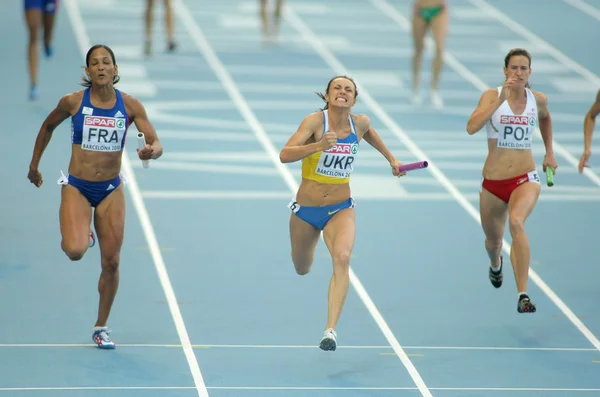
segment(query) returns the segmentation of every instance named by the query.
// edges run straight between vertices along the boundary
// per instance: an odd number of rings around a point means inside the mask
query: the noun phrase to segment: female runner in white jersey
[[[142,104],[136,99],[113,87],[119,81],[118,68],[113,51],[107,46],[99,44],[91,47],[86,56],[85,76],[82,84],[86,89],[64,95],[44,121],[37,136],[28,175],[29,180],[37,187],[43,186],[43,179],[39,167],[42,155],[50,140],[54,131],[64,120],[71,117],[71,133],[72,153],[67,175],[60,178],[61,190],[61,203],[59,213],[60,229],[62,236],[61,248],[73,262],[82,259],[89,246],[93,246],[93,235],[90,231],[90,225],[93,218],[101,253],[101,272],[98,284],[99,300],[98,315],[92,338],[100,349],[114,349],[115,345],[108,333],[107,322],[119,284],[120,252],[124,236],[125,212],[125,199],[120,171],[123,151],[128,127],[132,121],[139,131],[144,133],[147,144],[143,150],[137,149],[139,158],[143,160],[157,159],[163,154],[162,146]]]
[[[541,187],[532,151],[533,130],[539,125],[546,151],[543,163],[543,172],[549,167],[556,171],[557,164],[553,154],[552,137],[552,124],[546,94],[530,90],[528,80],[531,73],[531,56],[525,49],[513,49],[506,55],[504,71],[506,79],[501,87],[486,90],[482,95],[478,105],[472,114],[467,125],[467,133],[473,135],[485,126],[488,134],[488,155],[482,172],[483,180],[480,195],[480,213],[482,226],[486,237],[485,245],[490,261],[489,278],[494,287],[499,288],[503,280],[503,261],[501,250],[507,215],[509,220],[509,228],[512,239],[510,255],[519,295],[517,309],[519,313],[532,313],[537,310],[527,294],[527,285],[530,262],[530,246],[524,226],[538,199]]]
[[[291,256],[297,273],[302,276],[309,272],[313,262],[315,249],[322,231],[333,262],[333,274],[330,282],[328,300],[328,318],[320,349],[334,351],[337,345],[336,326],[348,292],[350,258],[355,239],[355,223],[354,202],[350,193],[349,181],[359,150],[359,143],[363,139],[381,153],[388,161],[394,175],[399,177],[406,174],[397,170],[402,163],[398,162],[377,133],[370,125],[370,118],[365,115],[351,115],[351,108],[355,104],[358,93],[354,80],[344,76],[336,76],[328,83],[325,95],[319,94],[326,104],[322,111],[312,113],[305,117],[299,127],[280,152],[280,159],[283,164],[302,160],[302,181],[296,196],[289,206],[292,211],[290,222]]]

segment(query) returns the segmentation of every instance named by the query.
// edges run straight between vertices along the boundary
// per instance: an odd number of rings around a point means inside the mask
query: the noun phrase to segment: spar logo
[[[356,155],[358,152],[358,145],[356,144],[347,144],[341,143],[343,144],[337,144],[331,148],[327,150],[323,151],[326,153],[337,154],[343,155],[345,154],[349,154]]]
[[[351,146],[353,145],[347,144],[336,144],[336,145],[329,149],[324,151],[325,153],[340,154],[350,154],[351,152]]]
[[[527,116],[504,115],[503,114],[502,116],[501,114],[500,119],[501,124],[523,125],[529,125],[529,117]]]
[[[125,119],[119,119],[108,117],[90,116],[86,116],[84,120],[84,126],[95,127],[101,128],[100,127],[108,128],[121,129],[125,128]]]

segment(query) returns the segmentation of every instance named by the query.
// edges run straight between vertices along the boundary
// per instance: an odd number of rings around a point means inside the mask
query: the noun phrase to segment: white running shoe
[[[434,108],[438,109],[442,109],[444,106],[444,102],[441,96],[437,90],[432,90],[430,93],[430,99],[432,104]]]
[[[328,328],[324,333],[324,335],[321,341],[319,346],[322,350],[327,351],[335,351],[337,346],[337,335],[335,330],[331,328]]]

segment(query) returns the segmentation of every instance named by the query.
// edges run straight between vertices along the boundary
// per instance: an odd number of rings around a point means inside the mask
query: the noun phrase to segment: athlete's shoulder
[[[71,92],[64,95],[63,96],[62,98],[69,101],[80,101],[83,97],[85,92],[85,88],[84,90],[80,90]]]
[[[537,103],[540,104],[546,104],[548,101],[547,95],[544,93],[540,91],[536,91],[532,90],[531,91],[535,98]]]
[[[364,123],[370,123],[370,118],[368,115],[364,114],[352,114],[353,119],[355,123],[359,122]]]
[[[142,103],[136,97],[125,92],[117,89],[115,89],[121,96],[123,100],[126,104],[131,103]]]
[[[82,101],[85,90],[81,90],[77,91],[71,92],[62,96],[59,102],[58,107],[70,113],[75,113],[80,106]]]
[[[502,87],[500,86],[498,87],[490,87],[483,91],[482,96],[483,97],[498,97],[499,94]]]
[[[353,114],[351,115],[356,126],[359,131],[363,131],[363,132],[367,131],[371,124],[371,121],[369,116],[365,114]]]
[[[145,114],[145,109],[141,101],[136,97],[120,90],[118,91],[121,95],[126,112],[132,117],[135,117],[136,115]]]
[[[538,114],[540,119],[546,118],[547,117],[549,113],[548,106],[548,100],[547,96],[543,92],[530,90],[534,96],[536,103]]]
[[[489,88],[483,91],[480,97],[478,105],[479,106],[487,105],[489,103],[493,102],[498,99],[499,93],[499,88],[497,87],[495,88]]]
[[[307,124],[313,126],[317,126],[324,123],[324,115],[323,111],[317,111],[310,113],[304,118],[302,124]]]

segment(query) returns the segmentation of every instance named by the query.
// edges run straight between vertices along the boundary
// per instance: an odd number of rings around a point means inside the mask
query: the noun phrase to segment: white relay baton
[[[138,147],[141,151],[142,150],[145,148],[146,143],[144,134],[141,132],[139,132],[137,136],[138,143]],[[144,168],[148,168],[149,166],[149,160],[142,160],[143,169]]]

